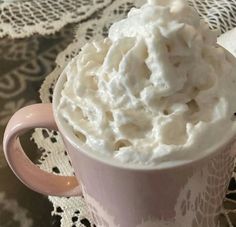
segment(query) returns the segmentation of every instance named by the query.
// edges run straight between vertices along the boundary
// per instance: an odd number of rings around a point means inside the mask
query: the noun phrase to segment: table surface
[[[43,37],[38,35],[24,39],[13,40],[9,38],[0,39],[0,127],[0,191],[0,227],[26,227],[30,222],[32,227],[59,226],[59,217],[51,216],[52,204],[48,201],[47,197],[34,192],[22,184],[15,176],[7,165],[2,153],[2,140],[5,127],[7,122],[11,116],[18,109],[29,104],[40,102],[39,95],[39,90],[42,83],[46,76],[51,72],[55,65],[55,59],[58,53],[64,49],[73,39],[73,25],[68,25],[59,32],[53,35]],[[41,156],[41,152],[36,146],[30,139],[31,132],[21,138],[23,146],[31,160],[36,160]]]

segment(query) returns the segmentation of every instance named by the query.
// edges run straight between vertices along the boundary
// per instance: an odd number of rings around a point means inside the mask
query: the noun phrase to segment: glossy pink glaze
[[[31,162],[24,152],[20,144],[18,137],[23,134],[30,129],[39,127],[57,130],[57,127],[54,120],[51,104],[35,104],[21,109],[13,115],[8,124],[5,131],[4,136],[3,144],[5,156],[9,165],[18,178],[26,185],[30,188],[40,193],[48,195],[67,196],[73,196],[80,195],[81,191],[76,178],[72,176],[67,177],[54,175],[46,172],[42,170]]]
[[[63,135],[64,142],[72,162],[77,178],[81,180],[83,194],[85,198],[92,216],[96,225],[100,227],[162,227],[195,227],[194,225],[189,226],[172,224],[166,225],[159,225],[159,221],[163,220],[172,223],[179,222],[176,219],[176,206],[179,197],[186,184],[193,176],[197,170],[202,171],[212,160],[207,159],[199,163],[195,163],[181,167],[159,170],[143,170],[137,169],[121,168],[100,162],[90,157],[84,152],[71,144],[68,139]],[[229,165],[225,171],[225,178],[222,182],[222,191],[226,191],[233,167],[233,165]],[[236,149],[228,149],[230,143],[216,150],[216,160],[217,162],[219,153],[225,153],[229,155],[234,155]],[[195,187],[192,191],[198,191],[197,187],[201,188],[202,178],[193,178]],[[139,224],[150,219],[156,221],[156,225],[141,225]],[[216,202],[215,206],[220,208],[224,197],[224,193]],[[205,189],[210,194],[214,194],[217,189],[213,187],[210,189]],[[209,210],[212,204],[209,202],[204,209]],[[214,214],[208,219],[217,219]],[[200,224],[197,227],[208,227],[204,224]],[[194,209],[197,214],[198,205]],[[205,218],[203,213],[200,218]],[[217,227],[213,225],[210,227]]]

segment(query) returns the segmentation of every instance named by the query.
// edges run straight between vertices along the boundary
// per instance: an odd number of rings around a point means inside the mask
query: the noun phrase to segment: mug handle
[[[27,186],[33,190],[43,194],[49,195],[60,196],[77,196],[82,194],[81,189],[76,177],[72,176],[60,176],[52,174],[42,170],[37,166],[33,163],[29,159],[24,152],[22,148],[19,140],[19,136],[23,134],[30,129],[36,128],[37,127],[41,128],[45,127],[53,130],[57,130],[57,126],[54,119],[52,108],[52,104],[35,104],[23,108],[16,112],[9,121],[4,134],[3,145],[5,156],[8,163],[11,168],[17,177]]]

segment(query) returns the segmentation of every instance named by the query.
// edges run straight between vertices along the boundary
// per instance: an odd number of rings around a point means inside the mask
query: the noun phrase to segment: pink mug
[[[114,161],[108,161],[90,152],[86,152],[83,146],[60,116],[56,112],[60,97],[61,91],[66,80],[65,74],[63,72],[56,85],[53,98],[53,104],[38,104],[26,107],[16,112],[9,122],[4,135],[4,151],[8,163],[18,178],[26,185],[36,191],[47,195],[66,196],[78,196],[83,194],[94,222],[99,227],[214,227],[219,226],[219,215],[222,210],[222,204],[233,169],[235,152],[234,134],[230,131],[227,141],[221,141],[214,147],[205,152],[200,152],[196,160],[188,160],[182,163],[177,162],[161,168],[149,167],[128,167]],[[41,170],[30,161],[24,153],[20,144],[18,137],[29,129],[38,127],[45,127],[49,129],[59,130],[74,168],[75,176],[61,177]]]

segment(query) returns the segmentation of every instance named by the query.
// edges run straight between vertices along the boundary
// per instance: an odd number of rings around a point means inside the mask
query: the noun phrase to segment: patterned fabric
[[[26,39],[14,40],[8,38],[0,39],[0,107],[0,186],[0,227],[40,227],[45,226],[56,227],[57,219],[51,217],[50,213],[52,209],[52,206],[46,197],[34,192],[23,185],[14,175],[8,166],[3,156],[2,143],[3,134],[6,124],[11,116],[21,107],[40,101],[38,91],[45,77],[52,71],[55,66],[55,59],[57,55],[61,51],[72,41],[74,28],[70,26],[66,26],[65,28],[55,35],[46,37],[34,36]],[[37,150],[30,138],[30,132],[22,138],[22,143],[27,153],[33,160],[37,160],[41,155],[41,151]]]
[[[0,1],[0,37],[8,35],[14,38],[20,38],[27,37],[35,33],[45,35],[54,33],[60,29],[65,25],[69,23],[82,21],[82,20],[86,19],[99,9],[101,9],[109,4],[112,0],[69,0],[65,1],[61,0],[53,1],[55,0],[26,0],[16,1],[12,0],[8,1],[6,0],[4,1]]]
[[[232,29],[236,26],[236,1],[232,0],[188,0],[190,5],[196,9],[198,13],[204,20],[208,22],[209,26],[213,29],[219,29],[223,33]]]

